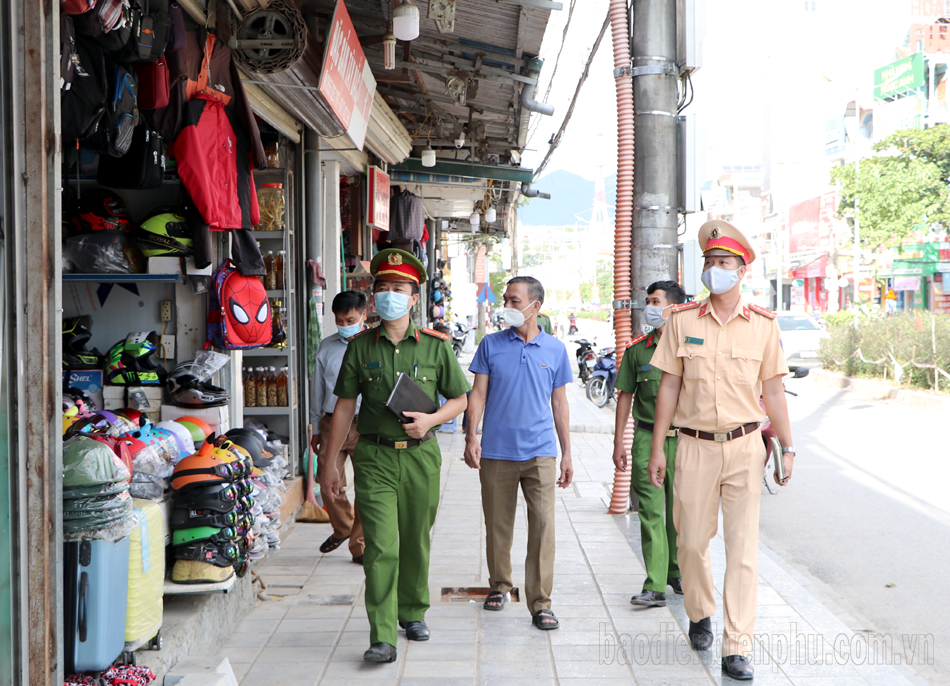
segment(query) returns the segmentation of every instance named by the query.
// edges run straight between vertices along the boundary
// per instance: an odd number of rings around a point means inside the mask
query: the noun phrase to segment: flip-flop
[[[332,535],[320,546],[319,551],[324,554],[334,551],[344,543],[349,537],[349,536],[342,538],[336,538]]]
[[[482,608],[491,611],[502,611],[508,599],[508,595],[499,591],[493,591],[488,594]]]
[[[559,628],[559,623],[552,611],[548,609],[541,609],[534,613],[532,620],[533,624],[539,629],[544,630],[551,630]],[[545,623],[545,620],[553,620],[555,621]]]

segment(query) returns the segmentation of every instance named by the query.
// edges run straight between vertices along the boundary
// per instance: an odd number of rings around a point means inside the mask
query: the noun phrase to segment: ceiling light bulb
[[[485,214],[485,219],[486,223],[491,223],[495,222],[497,217],[495,207],[489,207]]]
[[[393,33],[392,25],[390,24],[387,33],[383,36],[384,58],[384,69],[389,70],[395,69],[396,60],[395,53],[397,40]]]
[[[419,35],[419,26],[420,16],[419,9],[411,3],[411,0],[404,0],[401,4],[393,10],[393,31],[394,35],[398,40],[405,41],[410,41],[416,39]]]
[[[470,223],[473,228],[479,226],[480,222],[480,216],[477,212],[473,212],[469,218]]]
[[[421,163],[423,167],[434,167],[436,164],[436,152],[428,145],[422,152],[421,157]]]

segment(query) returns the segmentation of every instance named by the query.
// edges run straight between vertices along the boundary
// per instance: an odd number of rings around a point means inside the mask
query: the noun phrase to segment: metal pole
[[[637,136],[634,158],[633,220],[632,225],[632,327],[635,333],[642,328],[641,316],[648,286],[656,280],[677,279],[677,195],[676,134],[677,92],[676,43],[676,0],[633,0],[632,9],[633,22],[632,45],[633,62],[631,71],[635,104],[634,125]]]

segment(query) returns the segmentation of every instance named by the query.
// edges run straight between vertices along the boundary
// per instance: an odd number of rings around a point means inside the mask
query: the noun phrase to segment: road
[[[788,398],[797,453],[793,482],[774,497],[764,493],[761,512],[761,539],[793,568],[814,583],[820,592],[854,618],[845,622],[853,629],[889,635],[898,647],[902,638],[929,634],[933,664],[913,664],[913,668],[930,684],[950,684],[950,595],[946,587],[950,565],[950,498],[947,494],[950,471],[947,442],[939,433],[950,420],[943,412],[921,410],[823,386],[809,379],[790,379],[786,386],[801,396]]]

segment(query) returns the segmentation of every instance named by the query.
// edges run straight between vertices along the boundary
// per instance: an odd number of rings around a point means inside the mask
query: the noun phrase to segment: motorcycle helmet
[[[193,361],[187,361],[177,366],[169,373],[166,383],[166,387],[171,395],[173,404],[180,407],[192,407],[199,408],[223,406],[229,404],[230,396],[228,391],[199,380],[192,372]]]
[[[91,328],[93,321],[91,315],[83,315],[69,318],[63,320],[62,349],[63,368],[70,370],[93,369],[101,369],[103,365],[103,356],[96,348],[90,351],[85,348],[92,335]]]
[[[123,408],[115,411],[116,414],[130,421],[135,427],[133,430],[139,429],[149,425],[150,421],[147,416],[147,415],[138,410],[131,408]]]
[[[172,569],[172,582],[180,584],[196,584],[219,583],[226,581],[236,574],[233,566],[217,566],[207,562],[196,560],[177,560]]]
[[[192,231],[187,225],[184,217],[174,213],[161,213],[150,217],[143,222],[139,228],[132,230],[132,236],[137,242],[145,257],[172,256],[187,256],[192,254],[194,245]]]
[[[211,482],[194,486],[185,491],[175,493],[175,507],[185,507],[197,510],[224,513],[233,511],[237,509],[241,497],[233,484],[222,480],[218,482]],[[249,511],[249,507],[243,505],[241,509],[245,508]]]
[[[155,429],[161,429],[168,432],[173,435],[178,445],[180,458],[186,457],[194,453],[194,441],[190,433],[183,425],[173,421],[163,421],[155,425]]]
[[[116,194],[109,190],[100,188],[83,192],[70,218],[73,232],[77,234],[103,232],[111,232],[128,234],[133,226],[128,209],[124,201]]]
[[[166,375],[164,368],[155,361],[154,357],[158,344],[158,336],[153,332],[133,332],[113,346],[106,355],[106,374],[108,382],[113,385],[161,385]]]
[[[193,440],[197,443],[203,443],[207,438],[211,436],[213,432],[211,426],[206,422],[199,418],[191,416],[183,416],[176,419],[175,421],[184,426],[192,434]]]
[[[209,542],[199,542],[172,547],[174,555],[177,560],[203,561],[221,567],[226,567],[247,560],[246,554],[236,543],[232,542],[217,544]]]
[[[198,542],[208,542],[214,544],[226,544],[237,541],[240,537],[237,526],[216,527],[210,526],[202,526],[173,531],[172,539],[172,545],[176,546],[181,545],[186,545]]]
[[[244,468],[242,464],[236,461],[228,451],[217,448],[210,442],[205,442],[197,453],[181,460],[175,465],[172,477],[172,488],[177,491],[181,490],[187,487],[209,482],[224,481],[237,485],[244,476]],[[232,462],[224,462],[221,457],[230,457]]]
[[[233,509],[226,512],[221,512],[208,508],[179,507],[177,506],[172,509],[171,528],[175,530],[209,526],[218,527],[236,526],[247,517]]]

